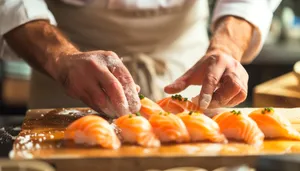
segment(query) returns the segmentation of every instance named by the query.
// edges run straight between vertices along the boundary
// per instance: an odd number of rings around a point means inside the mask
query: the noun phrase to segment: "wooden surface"
[[[300,107],[300,87],[298,82],[298,78],[295,74],[294,72],[291,72],[286,74],[266,82],[259,85],[254,88],[253,95],[253,106],[256,107],[262,107],[269,106],[276,107],[289,108]]]
[[[100,169],[100,165],[103,170],[117,170],[121,168],[131,170],[160,169],[183,166],[200,166],[209,169],[214,169],[225,165],[246,164],[253,164],[259,155],[278,154],[300,154],[300,142],[295,141],[273,140],[266,140],[263,147],[259,148],[255,148],[242,142],[231,142],[225,145],[205,142],[189,144],[173,145],[164,145],[159,148],[144,148],[133,145],[126,145],[117,150],[113,150],[103,149],[99,147],[86,147],[77,145],[70,141],[64,141],[63,138],[65,129],[70,123],[78,118],[88,114],[95,114],[92,110],[83,108],[79,109],[32,110],[27,112],[25,119],[22,126],[22,131],[16,139],[13,149],[9,156],[13,159],[38,159],[45,160],[55,165],[60,170],[85,168],[89,170]],[[300,132],[300,108],[292,109],[276,109],[289,119],[295,128]],[[242,108],[241,112],[248,113],[255,109],[247,108]],[[220,109],[211,113],[218,113],[225,110],[233,110],[231,109]]]

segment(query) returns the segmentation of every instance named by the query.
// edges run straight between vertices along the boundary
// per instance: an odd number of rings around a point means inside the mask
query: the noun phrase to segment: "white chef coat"
[[[242,62],[250,62],[259,52],[268,34],[273,15],[273,13],[282,0],[218,0],[213,12],[212,23],[211,27],[213,32],[215,22],[221,17],[227,15],[232,15],[240,17],[246,20],[255,26],[257,29],[254,34],[251,45],[246,52]],[[38,19],[45,19],[50,20],[51,24],[55,25],[57,24],[54,17],[47,7],[46,3],[42,0],[0,0],[0,58],[11,59],[16,59],[16,56],[7,46],[2,36],[9,31],[27,22]],[[123,1],[123,6],[130,9],[139,8],[158,8],[162,7],[166,8],[182,4],[184,0],[168,0],[170,1],[162,0],[108,0],[108,2],[112,2]],[[65,0],[63,1],[76,3],[79,5],[83,5],[77,2],[86,1],[86,0]]]
[[[115,9],[144,11],[141,17],[122,17],[122,14],[118,14],[108,11],[99,11],[105,2],[94,0],[93,4],[84,8],[80,8],[76,9],[71,7],[56,4],[50,0],[0,0],[0,36],[4,34],[10,30],[24,23],[37,19],[46,19],[50,20],[51,24],[56,25],[58,20],[59,27],[78,44],[85,49],[100,49],[104,47],[116,49],[118,54],[120,48],[127,48],[131,54],[130,58],[140,57],[145,56],[153,59],[156,57],[165,61],[171,75],[171,79],[165,75],[160,77],[156,76],[154,84],[158,85],[160,90],[167,84],[173,81],[186,71],[190,67],[203,55],[207,47],[208,41],[205,29],[205,22],[208,14],[207,5],[207,0],[198,0],[190,13],[182,9],[178,14],[174,11],[169,13],[163,14],[153,17],[143,16],[147,13],[146,9],[158,9],[157,12],[166,10],[159,10],[162,8],[167,9],[171,9],[175,6],[179,6],[190,1],[183,1],[175,3],[176,0],[165,1],[161,0],[107,0],[107,9]],[[221,17],[227,15],[234,15],[245,19],[257,27],[253,35],[251,46],[244,55],[243,62],[249,62],[255,57],[261,48],[263,43],[266,38],[272,18],[273,12],[281,1],[279,0],[219,0],[213,13],[211,29],[214,30],[214,23]],[[46,77],[34,71],[32,79],[31,90],[34,91],[30,96],[29,108],[36,108],[71,107],[78,107],[84,105],[77,101],[62,95],[63,93],[58,84]],[[15,57],[1,37],[0,38],[2,43],[0,44],[1,54],[4,58]],[[164,21],[170,24],[162,26],[169,28],[171,35],[164,42],[156,41],[163,37],[170,35],[154,28],[160,23],[164,24]],[[180,94],[189,97],[194,96],[200,92],[197,87],[192,87]],[[82,1],[86,0],[61,0],[69,3]],[[104,37],[106,41],[96,42]],[[150,49],[154,45],[161,48]],[[76,16],[70,20],[67,16],[72,16]],[[104,29],[103,22],[107,24]],[[140,29],[147,28],[145,32]],[[83,21],[88,16],[89,20]],[[81,24],[75,27],[72,26],[81,23]],[[127,21],[131,24],[126,26]],[[142,44],[147,44],[142,48]],[[143,91],[146,86],[142,86]],[[179,15],[183,15],[181,19]],[[180,35],[177,35],[177,30]],[[117,38],[117,41],[112,41]]]

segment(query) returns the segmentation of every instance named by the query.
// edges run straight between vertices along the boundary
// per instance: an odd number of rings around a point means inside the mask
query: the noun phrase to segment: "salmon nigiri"
[[[185,142],[189,142],[190,138],[186,127],[183,121],[177,116],[173,114],[166,112],[159,112],[161,113],[151,115],[149,119],[150,124],[151,124],[155,134],[157,135],[161,142],[167,142],[165,143],[172,142],[182,143]]]
[[[249,114],[249,117],[253,119],[257,124],[264,134],[266,138],[284,138],[296,140],[300,140],[300,133],[292,127],[292,126],[288,119],[283,116],[272,108],[263,108],[255,110]]]
[[[121,144],[113,128],[106,120],[99,116],[93,115],[88,115],[78,119],[73,122],[66,128],[65,133],[65,139],[71,139],[75,141],[75,143],[93,145],[99,145],[103,147],[104,148],[115,149],[119,148]]]
[[[164,111],[176,114],[180,113],[185,112],[193,111],[202,113],[202,111],[197,105],[190,101],[186,98],[184,98],[180,95],[172,95],[174,96],[164,98],[158,101],[157,103]]]
[[[120,134],[124,142],[135,143],[144,147],[158,147],[160,146],[160,142],[156,135],[154,133],[151,125],[147,119],[142,116],[141,116],[134,114],[129,114],[122,116],[115,120],[114,122],[116,126],[120,129]]]
[[[243,114],[239,111],[238,111],[232,110],[234,111],[226,112],[222,113],[213,117],[213,120],[217,122],[220,128],[222,133],[229,139],[242,140],[246,142],[251,145],[258,146],[262,145],[264,139],[264,135],[262,131],[260,130],[258,126],[251,118],[246,115]]]
[[[156,103],[148,98],[147,98],[140,94],[139,96],[140,98],[141,106],[140,110],[140,114],[146,118],[147,119],[149,119],[149,116],[155,113],[164,112],[164,110]]]
[[[213,120],[207,116],[201,113],[195,112],[185,112],[177,114],[181,119],[184,123],[187,128],[188,131],[191,139],[191,141],[199,141],[208,140],[212,142],[221,143],[227,143],[227,140],[225,136],[221,132],[218,124]]]

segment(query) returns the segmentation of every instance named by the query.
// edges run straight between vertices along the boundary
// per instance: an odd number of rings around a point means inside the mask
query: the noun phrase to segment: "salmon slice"
[[[147,119],[149,119],[150,115],[154,114],[155,113],[164,112],[164,110],[156,103],[148,98],[143,96],[143,95],[140,94],[139,96],[140,98],[141,106],[140,110],[140,114],[146,118]]]
[[[185,112],[177,114],[181,119],[184,123],[189,133],[191,140],[192,141],[196,142],[197,141],[201,141],[208,140],[212,142],[221,143],[226,143],[228,142],[224,134],[221,133],[219,126],[215,121],[205,115],[201,113],[195,112]]]
[[[184,112],[195,111],[193,112],[198,112],[202,113],[203,112],[197,105],[190,101],[186,98],[184,98],[180,95],[172,95],[174,96],[164,98],[158,101],[157,103],[164,111],[176,114]]]
[[[226,112],[222,113],[213,117],[213,120],[217,122],[220,128],[222,133],[229,139],[242,140],[249,144],[256,146],[258,146],[262,145],[264,140],[264,136],[263,132],[259,129],[258,125],[249,117],[247,115],[243,114],[239,111],[238,111],[232,110],[234,111]]]
[[[144,147],[158,147],[160,146],[160,142],[156,135],[154,133],[151,125],[147,119],[142,116],[141,116],[134,114],[129,114],[120,117],[114,121],[114,123],[120,130],[120,134],[124,142],[133,143],[135,143]]]
[[[65,133],[65,139],[70,139],[75,141],[75,143],[82,144],[95,145],[99,145],[103,147],[104,148],[115,149],[119,148],[121,144],[113,128],[106,120],[99,116],[93,115],[88,115],[78,119],[73,122],[66,128]]]
[[[161,113],[154,114],[149,117],[149,121],[151,125],[154,130],[154,132],[158,137],[161,142],[169,143],[174,142],[180,143],[189,142],[190,138],[186,127],[183,121],[177,116],[173,114],[166,112],[159,112]]]
[[[264,134],[266,138],[282,138],[294,140],[300,140],[300,133],[295,129],[292,126],[288,119],[277,112],[272,108],[263,108],[255,110],[249,114],[249,117],[253,119],[257,124]]]

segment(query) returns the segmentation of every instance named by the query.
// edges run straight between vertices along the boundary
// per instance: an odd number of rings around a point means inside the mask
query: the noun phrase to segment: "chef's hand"
[[[165,90],[168,93],[177,93],[185,89],[190,85],[203,85],[199,96],[196,98],[199,104],[202,109],[210,108],[225,107],[231,107],[236,105],[242,102],[246,99],[247,95],[247,91],[248,75],[246,71],[240,63],[231,56],[221,51],[216,50],[208,53],[189,70],[181,77],[172,84],[166,87]]]
[[[86,104],[98,112],[102,111],[113,117],[117,116],[121,116],[126,114],[138,112],[141,106],[138,94],[139,88],[135,83],[129,72],[120,59],[115,53],[108,51],[93,51],[91,52],[82,52],[67,54],[63,54],[57,59],[56,64],[57,71],[56,72],[56,79],[63,85],[66,90],[68,95],[81,100]]]
[[[246,51],[250,44],[253,32],[255,27],[243,19],[231,16],[227,16],[220,19],[215,24],[215,29],[210,42],[210,45],[204,57],[200,60],[189,70],[182,76],[169,86],[165,87],[165,92],[172,94],[174,93],[178,93],[191,85],[202,85],[200,95],[194,98],[202,109],[224,107],[232,107],[239,104],[245,100],[247,96],[248,74],[239,61],[243,60],[246,61],[250,59],[243,59],[245,51]],[[245,57],[255,57],[255,52]]]

